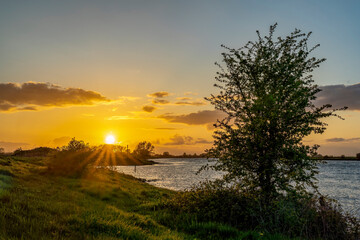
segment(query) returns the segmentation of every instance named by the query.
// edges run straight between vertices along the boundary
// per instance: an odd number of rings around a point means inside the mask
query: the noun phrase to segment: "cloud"
[[[71,139],[72,138],[68,136],[64,136],[62,137],[56,138],[51,141],[52,145],[57,146],[62,146],[67,145],[67,144]]]
[[[14,108],[15,107],[11,104],[7,103],[1,103],[0,101],[0,111],[8,111]]]
[[[331,104],[335,108],[341,108],[347,106],[349,110],[360,110],[360,83],[346,86],[344,85],[331,85],[319,87],[323,90],[317,94],[317,98],[315,104],[319,106],[326,104]]]
[[[189,100],[193,99],[190,97],[178,97],[175,99],[183,101]]]
[[[347,138],[349,139],[341,138],[329,138],[331,139],[326,139],[327,142],[348,142],[359,141],[360,139],[360,138]]]
[[[156,110],[158,108],[151,106],[143,106],[142,109],[144,111],[150,113]]]
[[[197,106],[206,105],[206,103],[202,101],[189,101],[191,102],[187,101],[181,101],[174,103],[177,105],[190,105]]]
[[[21,107],[17,109],[20,111],[35,111],[39,109],[33,106],[27,106],[25,107]]]
[[[170,138],[170,142],[164,143],[164,145],[192,145],[200,143],[203,144],[209,144],[213,142],[211,141],[209,141],[203,138],[199,138],[195,139],[193,137],[189,136],[182,136],[177,134]]]
[[[161,128],[154,128],[157,130],[176,130],[179,128],[168,128],[165,127]]]
[[[152,103],[155,104],[169,104],[169,101],[164,99],[153,99]]]
[[[193,137],[189,136],[185,136],[175,135],[174,136],[170,138],[170,142],[165,143],[164,145],[188,145],[192,144],[193,140]]]
[[[135,118],[130,116],[124,115],[120,116],[112,116],[106,119],[109,120],[124,120],[135,119]]]
[[[135,101],[141,99],[139,97],[129,96],[120,96],[117,98],[121,101]]]
[[[198,95],[198,93],[190,92],[185,92],[184,94],[185,96],[194,95]]]
[[[45,107],[58,107],[72,105],[91,105],[97,102],[109,102],[110,100],[98,93],[93,91],[84,90],[79,88],[64,88],[48,83],[27,82],[22,84],[10,83],[0,83],[0,111],[13,111],[34,110],[38,110],[38,106]]]
[[[169,122],[178,123],[182,123],[190,125],[203,125],[215,123],[218,119],[222,119],[227,115],[223,112],[218,110],[202,110],[204,111],[199,111],[195,113],[186,114],[182,115],[176,115],[166,114],[158,116],[158,118],[164,119],[168,121]]]
[[[148,97],[161,98],[168,96],[169,96],[169,93],[164,91],[162,91],[153,93],[147,95]]]

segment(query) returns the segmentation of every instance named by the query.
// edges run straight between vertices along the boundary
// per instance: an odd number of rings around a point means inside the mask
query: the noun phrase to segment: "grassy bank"
[[[2,157],[0,161],[0,239],[288,239],[279,235],[268,235],[255,231],[244,232],[223,224],[208,222],[198,222],[192,215],[175,215],[170,211],[160,207],[161,203],[173,195],[172,191],[151,186],[132,177],[101,168],[88,170],[80,177],[54,175],[48,172],[45,158],[11,157]]]

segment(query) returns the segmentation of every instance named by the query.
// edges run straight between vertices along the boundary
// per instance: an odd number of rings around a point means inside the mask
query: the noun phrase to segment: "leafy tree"
[[[225,112],[227,116],[215,124],[216,130],[214,134],[215,141],[212,149],[208,150],[209,156],[219,158],[212,168],[225,172],[224,180],[235,183],[244,191],[258,195],[265,206],[282,193],[294,193],[305,190],[307,186],[315,187],[314,177],[317,172],[317,161],[311,158],[316,152],[318,145],[308,146],[302,142],[303,138],[313,133],[323,133],[327,125],[321,119],[332,116],[338,116],[330,109],[332,105],[315,106],[314,102],[316,95],[321,90],[315,85],[311,74],[324,60],[309,56],[319,45],[310,48],[307,43],[312,32],[304,33],[297,29],[288,36],[273,38],[276,25],[270,26],[269,35],[262,37],[257,30],[258,41],[251,41],[239,49],[234,49],[223,46],[227,51],[222,54],[224,66],[216,63],[220,69],[216,77],[217,82],[214,86],[220,89],[219,93],[207,98],[217,109]]]
[[[68,145],[63,147],[64,150],[69,151],[77,151],[87,149],[89,146],[89,144],[84,144],[86,143],[82,140],[77,140],[74,138],[73,138],[69,141]]]
[[[138,144],[133,152],[134,155],[141,159],[146,159],[150,157],[153,153],[154,147],[150,142],[143,141],[139,143]]]

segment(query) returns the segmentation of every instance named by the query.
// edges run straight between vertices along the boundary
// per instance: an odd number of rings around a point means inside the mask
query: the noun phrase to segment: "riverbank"
[[[279,235],[268,235],[254,231],[244,232],[223,224],[208,222],[199,222],[190,215],[174,214],[163,208],[161,203],[177,192],[155,187],[140,181],[133,177],[102,168],[95,169],[83,174],[81,178],[65,176],[55,176],[47,172],[47,158],[6,157],[0,159],[0,239],[196,239],[289,239]]]

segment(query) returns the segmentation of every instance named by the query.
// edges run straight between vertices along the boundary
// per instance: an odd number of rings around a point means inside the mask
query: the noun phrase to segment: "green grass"
[[[198,222],[190,215],[177,215],[159,207],[161,202],[171,196],[174,192],[164,189],[157,188],[142,182],[134,178],[105,169],[92,169],[80,178],[61,176],[56,176],[47,172],[46,162],[49,159],[39,158],[2,157],[0,161],[0,239],[288,239],[282,236],[261,234],[255,231],[243,232],[226,225],[210,222]]]

